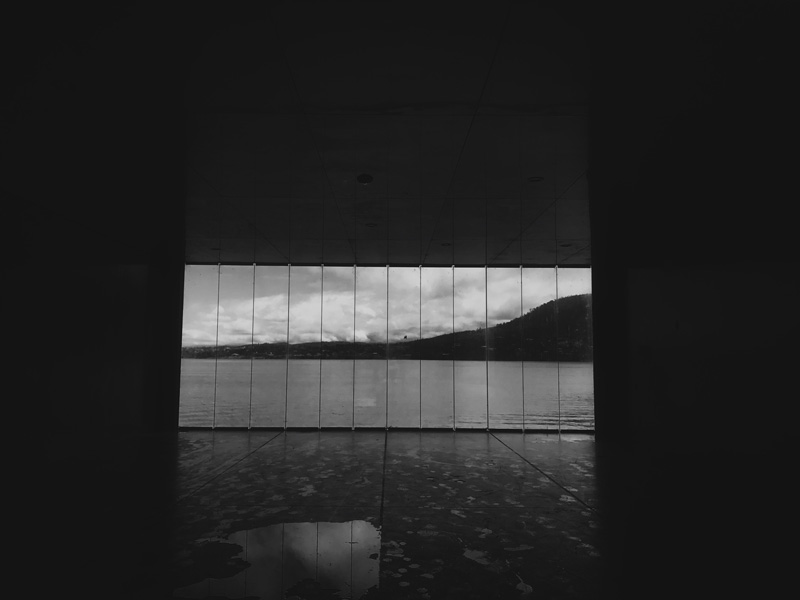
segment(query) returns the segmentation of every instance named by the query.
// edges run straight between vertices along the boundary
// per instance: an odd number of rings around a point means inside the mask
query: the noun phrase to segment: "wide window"
[[[591,277],[589,268],[493,267],[410,267],[186,265],[179,426],[186,427],[292,428],[373,427],[542,430],[594,430],[592,349]]]

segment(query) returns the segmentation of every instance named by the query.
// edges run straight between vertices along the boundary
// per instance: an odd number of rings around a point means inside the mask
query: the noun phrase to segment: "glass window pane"
[[[420,348],[421,406],[421,419],[422,427],[453,427],[454,415],[453,324],[453,267],[423,267],[421,289],[421,314],[422,328]]]
[[[521,429],[523,424],[522,356],[521,324],[521,273],[518,267],[488,268],[487,273],[487,355],[489,410],[489,427],[494,428],[506,428]]]
[[[322,427],[353,427],[354,344],[355,274],[355,267],[325,267],[323,269],[322,338],[321,386],[320,405],[321,409],[320,422]]]
[[[486,428],[488,424],[487,419],[487,384],[486,373],[487,369],[485,353],[486,339],[485,329],[486,323],[486,274],[484,268],[456,268],[454,275],[454,321],[455,419],[457,428]]]
[[[287,394],[287,427],[319,427],[319,421],[321,313],[322,307],[321,301],[322,267],[316,266],[290,266],[289,347]]]
[[[388,422],[390,427],[420,427],[420,374],[419,351],[420,321],[420,269],[416,267],[393,267],[388,269],[388,314],[389,324],[387,353],[388,357]]]
[[[356,357],[354,383],[355,427],[386,427],[387,371],[386,351],[387,331],[387,267],[357,267],[356,272],[356,323],[355,334]]]
[[[312,267],[211,265],[186,266],[179,425],[206,427],[427,427],[561,429],[594,429],[592,339],[591,272],[589,268]]]
[[[215,427],[248,427],[250,420],[251,358],[253,331],[253,286],[254,266],[221,265],[220,271],[218,326],[215,420]]]
[[[179,409],[179,426],[188,427],[213,427],[215,381],[219,270],[218,265],[187,265],[185,269],[182,339],[182,352]]]
[[[593,371],[591,270],[587,268],[559,268],[557,272],[558,310],[558,350],[561,429],[594,429],[594,396]]]
[[[257,266],[255,272],[254,329],[254,357],[253,361],[251,427],[284,427],[286,406],[288,311],[288,296],[289,266]]]
[[[556,334],[555,317],[556,281],[554,268],[523,268],[522,279],[523,314],[522,326],[524,361],[523,379],[525,422],[525,429],[557,429],[559,422],[558,375],[558,364],[556,358]]]

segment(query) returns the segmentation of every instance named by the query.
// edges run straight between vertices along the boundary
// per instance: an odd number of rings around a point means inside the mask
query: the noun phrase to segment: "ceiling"
[[[375,3],[272,3],[259,14],[244,14],[207,29],[192,64],[184,98],[189,109],[185,257],[187,263],[396,264],[425,265],[587,265],[591,264],[587,178],[588,53],[580,30],[563,6],[529,2],[487,3],[484,10],[455,10],[447,3],[403,4],[403,11],[371,10]],[[357,180],[362,173],[372,177],[366,185]]]

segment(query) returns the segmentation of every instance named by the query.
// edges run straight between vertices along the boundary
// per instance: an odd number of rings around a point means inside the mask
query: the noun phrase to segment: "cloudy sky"
[[[554,268],[488,268],[436,268],[386,267],[296,267],[277,266],[241,266],[190,265],[186,268],[183,333],[183,346],[241,344],[284,341],[292,342],[325,341],[380,341],[417,338],[428,337],[450,332],[484,327],[488,316],[489,326],[509,320],[554,298],[591,292],[590,269],[558,269],[557,282]]]

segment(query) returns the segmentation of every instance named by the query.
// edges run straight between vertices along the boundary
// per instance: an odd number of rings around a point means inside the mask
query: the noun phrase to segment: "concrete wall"
[[[629,394],[631,426],[638,444],[653,451],[685,453],[711,449],[737,452],[761,439],[766,444],[786,430],[791,389],[786,387],[796,369],[799,315],[791,306],[797,289],[789,266],[752,263],[714,269],[701,266],[695,269],[664,270],[637,268],[628,272],[628,347],[630,354]]]
[[[790,210],[793,187],[785,175],[793,170],[779,139],[793,108],[788,103],[788,84],[783,73],[787,52],[781,3],[735,4],[672,5],[670,9],[616,4],[591,29],[595,49],[590,127],[590,186],[592,217],[598,433],[636,441],[652,448],[706,448],[747,431],[767,431],[785,423],[768,415],[786,411],[784,402],[794,388],[791,357],[797,358],[797,318],[791,307],[797,292],[795,226]]]
[[[619,3],[591,9],[559,4],[576,27],[582,27],[592,47],[592,94],[590,110],[590,155],[598,431],[602,438],[638,440],[651,445],[672,444],[677,425],[698,444],[712,435],[765,424],[741,390],[771,389],[772,400],[789,384],[771,364],[793,353],[796,324],[790,308],[794,285],[794,223],[786,208],[793,191],[786,177],[793,167],[779,140],[791,111],[785,65],[788,35],[782,35],[780,4],[658,9],[635,3]],[[100,341],[122,333],[131,340],[120,358],[102,354],[103,374],[89,379],[77,412],[68,417],[63,400],[71,363],[99,352],[95,340],[81,341],[64,363],[31,372],[53,403],[52,423],[169,428],[176,405],[176,365],[169,353],[180,318],[185,110],[182,95],[186,69],[205,31],[182,24],[182,14],[164,14],[157,20],[121,9],[99,29],[73,15],[50,14],[37,20],[37,35],[15,41],[8,50],[27,58],[13,63],[16,111],[4,138],[7,173],[4,186],[18,212],[13,220],[25,234],[17,282],[48,315],[55,277],[74,324],[97,321]],[[777,305],[757,289],[784,297],[786,334],[765,333],[754,318]],[[46,320],[21,333],[27,351],[36,356],[41,340],[58,339]],[[111,410],[102,399],[109,393],[119,394],[125,401]],[[132,43],[147,22],[147,51]],[[730,351],[732,340],[748,355]],[[738,322],[735,339],[727,322]],[[108,308],[95,306],[95,298],[103,298]],[[781,351],[766,352],[775,343]]]

